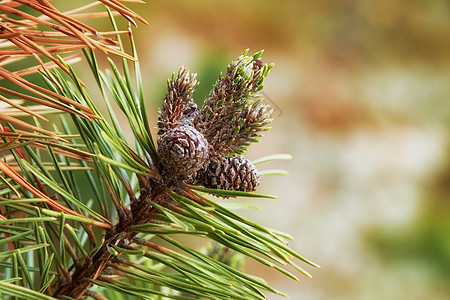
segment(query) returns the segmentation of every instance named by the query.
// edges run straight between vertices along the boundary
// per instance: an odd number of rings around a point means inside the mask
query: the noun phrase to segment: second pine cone
[[[207,167],[200,170],[197,178],[199,183],[208,188],[227,190],[243,191],[247,192],[254,191],[259,184],[261,174],[250,160],[241,155],[238,155],[233,157],[221,157],[212,159],[207,166]]]

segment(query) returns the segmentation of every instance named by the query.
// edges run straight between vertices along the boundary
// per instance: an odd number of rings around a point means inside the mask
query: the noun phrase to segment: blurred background
[[[450,0],[380,0],[376,1],[358,0],[286,0],[282,1],[254,0],[241,1],[175,0],[169,1],[153,0],[132,7],[151,23],[151,28],[141,25],[134,32],[140,57],[149,107],[154,108],[161,105],[166,89],[166,79],[182,65],[197,73],[201,85],[195,95],[197,103],[201,103],[219,74],[230,61],[250,47],[250,54],[265,48],[264,61],[275,65],[265,84],[265,97],[275,108],[273,127],[258,144],[252,146],[246,156],[251,159],[278,153],[292,153],[293,160],[260,165],[261,169],[286,168],[290,176],[265,176],[258,192],[277,195],[277,200],[251,200],[261,206],[260,210],[242,212],[248,217],[266,226],[291,233],[295,238],[291,246],[308,258],[321,265],[321,269],[308,268],[314,279],[303,277],[297,282],[250,261],[246,262],[246,271],[265,277],[270,284],[297,299],[319,300],[338,299],[352,300],[450,299],[450,158],[449,151],[450,125]],[[283,299],[270,294],[268,299]],[[156,125],[156,109],[152,115]]]

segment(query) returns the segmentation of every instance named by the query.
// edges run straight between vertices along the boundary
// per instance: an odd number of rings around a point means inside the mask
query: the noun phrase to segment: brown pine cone
[[[158,145],[158,150],[167,175],[175,177],[187,177],[195,174],[204,164],[208,157],[208,144],[204,136],[193,127],[183,125],[171,129],[159,136],[157,141]]]
[[[208,188],[227,190],[243,191],[247,192],[254,191],[259,184],[261,174],[251,162],[242,155],[238,155],[230,158],[215,158],[210,161],[206,168],[202,169],[199,173],[198,182]]]

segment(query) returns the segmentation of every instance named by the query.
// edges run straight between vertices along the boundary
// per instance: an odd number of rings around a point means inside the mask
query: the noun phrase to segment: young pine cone
[[[163,105],[159,113],[158,122],[158,129],[159,127],[158,136],[173,128],[182,125],[192,125],[192,120],[195,116],[197,112],[197,106],[193,100],[193,94],[198,85],[195,74],[190,73],[187,68],[182,67],[177,74],[172,74],[172,78],[168,80],[168,91],[166,94]]]
[[[166,171],[169,176],[178,177],[187,177],[195,174],[204,164],[208,157],[209,147],[207,142],[203,135],[191,126],[179,126],[168,130],[157,138],[158,151]]]
[[[272,120],[271,116],[272,110],[263,100],[259,93],[264,87],[264,80],[274,64],[266,65],[260,59],[262,51],[248,57],[246,50],[240,57],[228,65],[225,74],[221,74],[198,112],[193,119],[193,126],[203,134],[209,143],[213,152],[212,155],[228,156],[234,154],[243,154],[250,142],[258,142],[262,132],[269,129],[268,125]]]
[[[242,155],[237,155],[237,156],[226,158],[221,157],[212,159],[207,166],[199,172],[198,178],[198,182],[208,188],[227,190],[243,191],[247,192],[254,191],[259,184],[261,174],[251,162]]]

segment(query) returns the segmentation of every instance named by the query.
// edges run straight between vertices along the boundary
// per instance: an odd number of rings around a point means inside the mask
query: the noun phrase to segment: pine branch
[[[8,97],[5,102],[12,107],[1,113],[0,149],[9,152],[0,163],[0,243],[9,249],[0,252],[0,265],[5,268],[6,280],[0,281],[0,293],[32,299],[80,298],[91,297],[102,299],[116,293],[149,300],[151,296],[175,299],[265,299],[264,290],[284,296],[260,278],[244,273],[227,254],[232,251],[278,271],[295,280],[297,276],[284,268],[290,265],[299,272],[309,276],[294,260],[317,266],[290,248],[287,243],[288,235],[261,226],[228,209],[218,201],[209,200],[204,193],[228,197],[274,198],[253,192],[260,180],[260,173],[247,158],[234,154],[243,152],[248,143],[253,142],[271,121],[271,110],[257,95],[272,65],[265,65],[259,60],[262,52],[246,57],[247,52],[230,64],[225,75],[220,77],[201,109],[197,110],[192,99],[197,83],[195,77],[184,68],[170,79],[164,105],[160,112],[159,133],[156,147],[148,123],[138,59],[131,31],[128,31],[133,56],[125,54],[120,34],[114,40],[98,36],[92,28],[76,19],[83,10],[77,10],[63,14],[46,1],[17,0],[0,4],[0,10],[19,16],[20,20],[2,16],[7,22],[1,34],[17,52],[10,52],[17,63],[19,53],[33,58],[42,69],[41,75],[46,87],[25,80],[22,76],[39,68],[34,68],[11,72],[3,68],[0,75],[33,95],[29,96],[20,91],[4,89],[0,92],[50,106],[53,110],[40,107],[28,108]],[[69,63],[49,50],[66,51],[69,47],[83,47],[84,58],[88,62],[112,122],[108,122]],[[207,253],[196,250],[176,240],[177,235],[195,236],[221,245]],[[111,71],[100,70],[93,48],[122,56],[122,69],[109,59]],[[112,105],[113,100],[128,121],[135,138],[134,146],[127,141]],[[142,20],[117,0],[101,0],[129,21]],[[60,121],[53,121],[53,130],[43,129],[40,122],[50,122],[46,115],[59,111]],[[114,33],[121,33],[114,22],[114,13],[108,10]],[[23,5],[43,15],[39,17],[24,11]],[[40,36],[33,25],[48,27]],[[22,115],[33,115],[33,120],[23,124]],[[96,294],[90,289],[95,286],[104,288]],[[17,130],[15,125],[24,126],[26,130]],[[54,63],[45,63],[41,57]]]
[[[57,8],[47,1],[14,0],[0,3],[0,39],[6,40],[0,44],[0,54],[2,58],[0,62],[0,82],[5,79],[17,86],[13,89],[1,87],[0,91],[12,97],[24,99],[56,109],[75,114],[88,119],[97,117],[92,111],[77,103],[32,83],[22,77],[41,70],[51,77],[50,69],[56,67],[69,74],[69,70],[60,60],[56,54],[68,53],[85,48],[97,49],[104,53],[109,53],[134,60],[133,56],[117,49],[118,41],[107,36],[123,33],[125,31],[102,32],[78,20],[81,16],[88,19],[109,16],[104,12],[100,12],[81,15],[79,13],[101,2],[114,9],[118,13],[135,25],[134,19],[149,25],[143,18],[117,1],[96,1],[71,12],[60,12]],[[9,65],[17,66],[19,62],[28,58],[34,59],[33,67],[28,67],[11,72],[4,68]],[[8,122],[26,128],[24,123],[2,111],[0,115],[0,121]],[[15,107],[31,115],[31,111],[21,104],[16,104]],[[13,99],[2,96],[1,100],[10,104]],[[28,126],[28,130],[40,132],[34,127]],[[44,63],[44,58],[50,61]],[[18,68],[23,68],[24,63]]]

